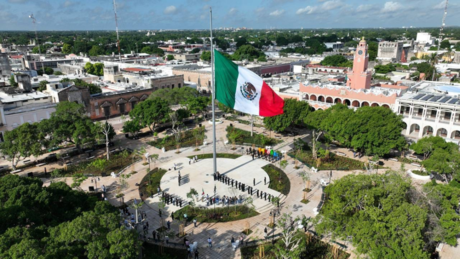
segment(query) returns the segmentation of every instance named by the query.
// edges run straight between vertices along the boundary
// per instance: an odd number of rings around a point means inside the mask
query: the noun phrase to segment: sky
[[[257,29],[316,28],[341,28],[410,27],[440,27],[446,0],[116,0],[117,4],[119,30],[195,29],[204,29],[209,28],[209,7],[213,8],[213,20],[214,28],[225,27],[244,27]],[[37,21],[37,30],[113,30],[115,26],[112,0],[0,0],[0,30],[33,30],[32,23],[28,16],[33,13]],[[460,26],[460,3],[456,0],[449,2],[446,26]]]

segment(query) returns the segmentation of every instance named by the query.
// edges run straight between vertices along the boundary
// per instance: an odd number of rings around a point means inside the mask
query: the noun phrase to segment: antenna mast
[[[442,20],[442,24],[440,28],[439,38],[438,45],[438,50],[440,50],[440,45],[442,40],[443,30],[445,25],[445,21],[447,14],[447,12],[448,0],[446,0],[445,6],[444,13]]]
[[[117,43],[119,57],[119,61],[121,61],[121,57],[120,44],[119,38],[118,25],[118,20],[116,8],[116,4],[115,0],[113,0],[113,5],[115,21],[116,27]]]

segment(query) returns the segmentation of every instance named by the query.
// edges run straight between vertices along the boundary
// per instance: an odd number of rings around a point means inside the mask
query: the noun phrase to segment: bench
[[[24,160],[23,162],[24,164],[28,164],[32,162],[29,160]]]
[[[38,167],[45,165],[47,164],[45,163],[41,163],[36,165]]]
[[[21,169],[17,169],[17,170],[12,171],[9,173],[13,174],[18,173],[22,171]]]
[[[412,163],[410,164],[418,167],[421,167],[421,165],[417,163]]]
[[[397,162],[399,161],[395,158],[390,158],[389,160],[396,162]]]

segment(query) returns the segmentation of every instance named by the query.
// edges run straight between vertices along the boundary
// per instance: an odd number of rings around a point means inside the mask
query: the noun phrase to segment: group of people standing
[[[258,189],[256,190],[252,187],[243,183],[228,177],[225,175],[223,175],[218,172],[217,171],[215,175],[214,173],[214,179],[232,187],[236,188],[239,190],[245,192],[246,190],[250,196],[251,194],[251,196],[255,194],[257,198],[259,198],[270,201],[273,197],[274,196]],[[253,184],[255,187],[255,180],[254,178]],[[266,178],[264,178],[264,182],[266,183]]]
[[[281,159],[282,159],[282,154],[276,151],[268,149],[260,148],[251,148],[251,147],[245,150],[247,155],[251,155],[253,160],[257,157],[258,158],[262,158],[270,162],[275,162]]]

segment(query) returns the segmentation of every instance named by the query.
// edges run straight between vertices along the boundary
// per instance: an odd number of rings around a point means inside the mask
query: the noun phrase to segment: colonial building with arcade
[[[307,81],[304,83],[300,83],[299,89],[300,95],[300,99],[308,101],[313,108],[318,109],[326,109],[337,103],[341,103],[353,108],[358,108],[364,106],[381,106],[394,109],[394,105],[397,97],[401,96],[408,88],[407,86],[393,85],[386,85],[380,84],[372,85],[372,72],[368,67],[369,56],[368,53],[368,46],[364,38],[358,43],[354,58],[353,69],[346,74],[345,82],[332,81],[328,82],[321,82]]]

